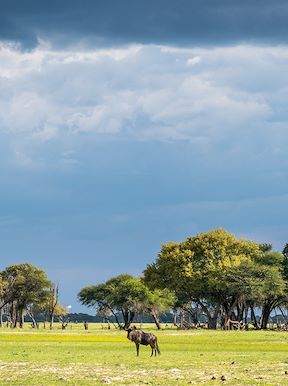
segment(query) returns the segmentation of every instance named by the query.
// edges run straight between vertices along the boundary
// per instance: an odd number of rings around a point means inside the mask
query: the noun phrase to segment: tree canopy
[[[123,274],[118,276],[114,277],[102,284],[86,287],[81,290],[78,295],[79,301],[84,305],[96,308],[97,311],[104,312],[108,318],[109,314],[114,316],[117,324],[120,328],[127,328],[133,321],[137,313],[145,312],[150,313],[159,329],[159,312],[165,311],[170,308],[174,300],[173,295],[167,290],[163,290],[150,291],[141,279],[132,276],[127,274]],[[122,317],[123,325],[119,319],[119,312]]]
[[[261,327],[266,328],[270,313],[284,298],[285,283],[283,276],[283,254],[272,251],[270,245],[261,245],[249,240],[238,239],[230,233],[220,228],[191,237],[179,243],[171,242],[163,245],[157,259],[144,270],[144,281],[151,289],[162,288],[167,288],[174,291],[178,301],[178,306],[183,309],[187,309],[187,304],[196,303],[207,317],[209,328],[216,328],[217,322],[222,316],[223,326],[231,316],[239,321],[246,317],[249,306],[253,313],[256,306],[262,308]]]
[[[23,325],[23,312],[29,307],[39,305],[46,301],[51,283],[48,279],[44,271],[28,263],[24,263],[10,266],[0,273],[1,283],[1,297],[2,301],[1,306],[1,310],[5,307],[8,308],[8,313],[11,321],[11,325],[15,327],[18,321],[21,328]]]

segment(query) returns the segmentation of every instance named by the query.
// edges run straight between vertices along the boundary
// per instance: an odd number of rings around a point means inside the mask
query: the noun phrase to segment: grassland
[[[283,332],[259,331],[209,331],[205,330],[179,331],[169,329],[157,332],[160,348],[162,352],[161,356],[150,358],[150,349],[142,346],[140,350],[140,357],[136,357],[135,345],[127,340],[125,332],[112,329],[101,329],[101,325],[91,324],[86,332],[81,324],[71,326],[65,331],[56,328],[52,331],[41,329],[35,331],[27,326],[21,331],[2,328],[0,332],[0,385],[99,385],[103,384],[122,385],[217,385],[221,384],[232,385],[288,385],[288,333]],[[144,326],[148,332],[156,329],[152,326]],[[223,375],[225,380],[220,380]]]

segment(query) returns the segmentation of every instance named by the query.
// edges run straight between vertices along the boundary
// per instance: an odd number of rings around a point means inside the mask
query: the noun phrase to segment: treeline
[[[12,265],[4,269],[0,274],[0,325],[2,328],[4,319],[12,329],[18,326],[22,328],[24,324],[24,317],[28,316],[32,323],[32,327],[38,327],[40,320],[48,321],[51,330],[53,327],[54,317],[57,316],[64,329],[67,324],[66,316],[68,311],[59,303],[58,298],[59,289],[57,284],[51,282],[44,271],[28,263]]]
[[[109,323],[114,323],[117,321],[112,317],[114,316],[109,317],[109,321],[104,317],[98,314],[94,315],[92,315],[85,313],[69,313],[68,312],[67,317],[71,323],[85,323],[83,322],[92,323],[102,323],[100,324]],[[140,323],[151,323],[153,322],[153,318],[151,316],[143,314],[137,314],[134,320],[135,322]],[[173,315],[169,312],[165,313],[161,313],[160,318],[162,323],[172,323],[173,321]],[[120,313],[117,316],[118,320],[122,323],[124,322]],[[43,319],[39,321],[44,321],[44,319]],[[106,324],[105,327],[107,327]]]
[[[135,319],[136,315],[143,314],[150,315],[160,329],[160,314],[171,310],[174,315],[174,323],[181,328],[196,326],[205,319],[209,329],[216,329],[219,325],[222,329],[231,327],[231,321],[247,326],[250,321],[255,329],[266,329],[273,310],[278,310],[287,324],[287,319],[284,310],[288,303],[287,291],[288,275],[288,244],[284,248],[282,253],[272,250],[271,244],[261,244],[248,240],[238,239],[232,234],[220,228],[188,238],[182,242],[171,242],[163,245],[155,261],[147,266],[141,278],[137,278],[124,274],[114,277],[102,284],[86,287],[81,290],[78,296],[80,302],[85,305],[96,308],[97,314],[109,320],[113,316],[112,322],[121,328],[127,328]]]
[[[163,245],[155,261],[147,266],[140,278],[127,274],[122,274],[112,278],[103,283],[86,287],[79,292],[78,299],[82,304],[93,308],[96,312],[97,321],[106,321],[120,328],[127,328],[134,321],[154,321],[158,328],[161,328],[160,322],[167,323],[172,321],[178,328],[190,328],[206,323],[208,328],[229,328],[232,322],[245,327],[250,323],[257,329],[266,329],[273,311],[282,317],[276,317],[287,325],[288,321],[286,310],[288,305],[287,285],[288,281],[288,243],[281,253],[273,250],[271,244],[260,244],[249,240],[239,239],[222,228],[190,237],[180,243],[172,242]],[[24,317],[30,320],[33,327],[37,327],[40,321],[46,322],[52,330],[55,317],[62,323],[62,328],[66,327],[69,321],[78,318],[67,314],[67,309],[59,303],[59,285],[50,281],[44,271],[30,264],[25,263],[8,266],[0,274],[0,327],[4,320],[13,328],[17,326],[23,327]]]

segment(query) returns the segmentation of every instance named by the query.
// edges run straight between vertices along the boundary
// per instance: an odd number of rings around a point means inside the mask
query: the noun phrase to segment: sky
[[[240,237],[273,244],[274,249],[281,251],[288,240],[287,226],[288,210],[288,160],[287,156],[288,142],[288,3],[283,0],[237,0],[153,0],[105,0],[52,0],[45,2],[33,0],[0,0],[0,252],[2,269],[11,264],[28,262],[44,269],[51,280],[59,281],[62,304],[71,306],[71,312],[94,312],[77,303],[77,294],[84,286],[101,283],[120,273],[128,273],[138,276],[156,258],[163,242],[183,240],[187,237],[221,226]]]

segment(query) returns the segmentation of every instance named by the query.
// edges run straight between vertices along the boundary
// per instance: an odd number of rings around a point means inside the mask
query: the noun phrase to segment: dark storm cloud
[[[20,41],[26,47],[35,45],[37,38],[49,39],[55,44],[62,45],[71,44],[79,41],[94,44],[152,43],[187,44],[228,44],[238,42],[250,42],[259,41],[265,43],[288,41],[288,25],[287,21],[288,5],[285,0],[250,0],[246,1],[220,0],[173,0],[107,0],[103,1],[95,0],[52,0],[48,1],[30,0],[0,0],[0,40]]]

